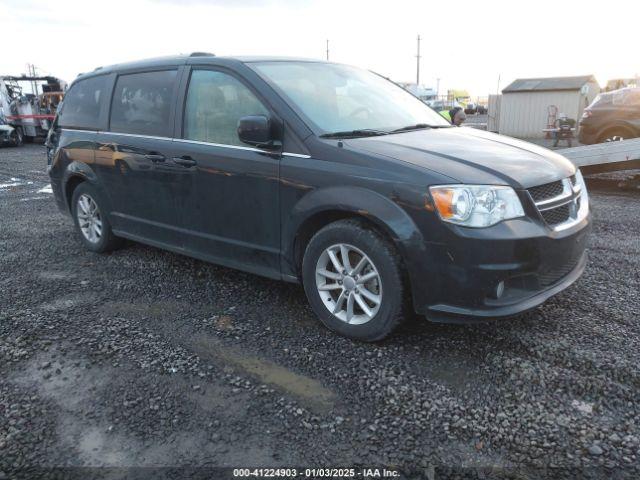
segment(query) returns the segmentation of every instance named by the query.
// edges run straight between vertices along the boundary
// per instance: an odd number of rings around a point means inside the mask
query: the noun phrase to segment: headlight
[[[524,216],[524,212],[520,201],[514,190],[507,186],[473,185],[442,185],[430,187],[430,191],[440,218],[444,221],[469,227],[488,227],[505,220]]]
[[[576,185],[579,189],[581,193],[580,204],[580,209],[583,210],[588,211],[589,198],[587,190],[586,183],[580,169],[577,169],[575,176],[576,178]]]

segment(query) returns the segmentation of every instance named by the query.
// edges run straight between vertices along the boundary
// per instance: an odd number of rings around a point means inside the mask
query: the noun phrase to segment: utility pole
[[[435,79],[437,80],[436,93],[436,97],[439,97],[440,80],[440,78]]]
[[[328,62],[329,58],[329,39],[327,39],[326,42],[326,59]]]
[[[35,65],[27,63],[27,67],[28,71],[28,76],[33,77],[37,76],[36,75],[36,69]],[[29,82],[30,84],[32,89],[32,93],[37,94],[37,85],[34,79]]]
[[[420,57],[421,59],[420,52],[420,43],[421,39],[419,34],[417,37],[417,53],[416,57],[417,61],[416,80],[416,84],[418,88],[420,84]]]
[[[496,93],[499,95],[500,93],[500,85],[501,75],[499,74],[498,76],[497,91]]]

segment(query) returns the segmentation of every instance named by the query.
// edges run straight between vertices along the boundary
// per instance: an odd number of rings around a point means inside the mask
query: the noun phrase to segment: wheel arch
[[[302,257],[309,241],[315,233],[325,226],[338,220],[349,218],[359,219],[389,239],[397,249],[403,262],[407,265],[410,261],[411,252],[417,247],[424,248],[423,236],[409,215],[398,205],[388,198],[376,192],[362,188],[344,187],[328,187],[330,188],[316,190],[303,197],[293,209],[292,214],[283,224],[283,262],[282,269],[285,277],[299,279]]]
[[[71,202],[74,192],[78,185],[86,181],[95,185],[97,184],[97,178],[94,171],[85,163],[77,162],[71,162],[65,170],[62,185],[63,183],[64,201],[71,214]]]
[[[637,128],[632,125],[628,123],[622,122],[616,122],[603,127],[598,133],[597,137],[598,144],[604,141],[606,135],[615,132],[623,131],[629,133],[631,138],[637,137],[640,133]]]
[[[297,230],[293,246],[293,253],[296,272],[299,275],[304,254],[306,247],[313,236],[319,231],[326,226],[337,221],[345,219],[355,219],[360,221],[395,243],[397,239],[393,237],[393,232],[383,224],[370,216],[365,215],[360,211],[333,209],[327,209],[315,213],[304,220]]]

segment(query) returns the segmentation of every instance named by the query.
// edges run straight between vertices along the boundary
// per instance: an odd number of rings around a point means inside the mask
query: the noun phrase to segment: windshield
[[[355,131],[360,132],[364,131],[387,132],[413,126],[425,128],[451,126],[448,122],[421,101],[397,85],[373,73],[349,66],[325,63],[303,62],[259,62],[251,65],[264,79],[281,92],[291,106],[306,118],[320,134]]]

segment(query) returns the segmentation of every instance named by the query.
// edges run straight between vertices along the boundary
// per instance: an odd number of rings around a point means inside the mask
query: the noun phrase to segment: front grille
[[[581,256],[577,256],[570,259],[561,265],[553,268],[542,269],[538,274],[538,280],[541,287],[548,287],[556,283],[570,273],[575,268]]]
[[[562,180],[528,188],[528,191],[536,206],[542,218],[548,226],[554,229],[561,228],[561,226],[577,218],[580,207],[581,188],[575,175],[573,175]]]
[[[563,188],[562,181],[557,181],[533,187],[528,189],[529,192],[535,203],[552,198],[561,195],[563,192]]]
[[[570,219],[571,212],[570,211],[569,204],[565,204],[555,208],[547,210],[541,211],[541,214],[545,221],[548,225],[553,226],[560,224]]]

